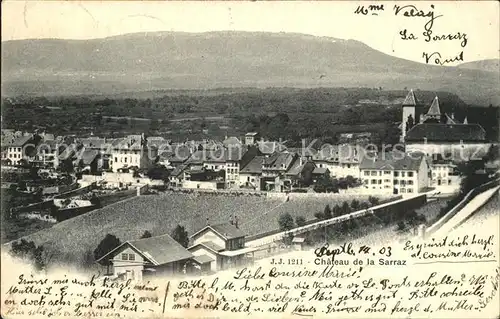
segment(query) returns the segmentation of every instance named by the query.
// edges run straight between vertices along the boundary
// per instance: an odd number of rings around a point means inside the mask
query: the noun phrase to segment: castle
[[[407,151],[418,151],[423,152],[429,156],[449,159],[455,161],[463,161],[472,160],[484,156],[488,150],[490,145],[486,140],[486,133],[482,126],[476,123],[468,123],[467,116],[461,123],[455,119],[454,114],[449,115],[441,112],[438,98],[436,95],[427,113],[424,113],[424,106],[418,102],[413,91],[411,89],[402,104],[402,116],[400,141],[404,143]]]

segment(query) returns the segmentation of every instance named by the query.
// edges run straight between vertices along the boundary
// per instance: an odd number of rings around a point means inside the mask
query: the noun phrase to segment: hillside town
[[[451,114],[441,114],[437,96],[433,101],[427,113],[423,113],[414,92],[410,91],[402,104],[403,116],[401,123],[400,146],[387,145],[380,149],[370,143],[369,134],[347,132],[341,134],[340,143],[319,145],[313,140],[303,141],[303,147],[288,148],[283,141],[270,140],[256,132],[249,132],[242,136],[231,136],[221,140],[190,140],[182,142],[174,142],[159,136],[131,135],[113,139],[96,137],[58,136],[43,132],[22,132],[2,129],[2,167],[14,169],[18,167],[38,167],[51,174],[59,172],[78,173],[80,182],[86,184],[95,182],[122,187],[138,186],[146,184],[165,185],[176,188],[218,190],[246,190],[272,192],[292,192],[323,191],[325,185],[335,192],[355,187],[366,194],[411,194],[422,192],[431,187],[443,192],[453,193],[460,183],[456,163],[481,159],[487,154],[491,144],[485,137],[485,131],[479,123],[468,123],[467,118],[460,121]]]
[[[304,140],[302,147],[288,147],[286,141],[269,139],[258,132],[248,132],[241,136],[227,136],[221,140],[214,139],[173,141],[160,136],[130,135],[117,138],[107,138],[95,136],[56,136],[47,132],[24,132],[2,129],[2,171],[12,177],[2,179],[2,187],[26,194],[37,194],[42,202],[11,208],[11,213],[24,218],[34,218],[55,223],[83,215],[129,196],[140,196],[130,200],[139,201],[142,194],[158,194],[166,191],[215,194],[284,195],[282,203],[273,205],[273,209],[289,201],[291,194],[314,196],[322,193],[354,198],[352,202],[334,208],[333,214],[328,204],[323,214],[315,214],[315,219],[299,217],[283,228],[280,219],[280,230],[261,233],[250,231],[248,220],[241,220],[237,211],[231,213],[229,222],[207,217],[204,225],[190,227],[191,235],[181,232],[185,238],[182,243],[165,233],[115,243],[112,248],[94,253],[94,262],[107,268],[107,273],[117,278],[123,276],[140,280],[151,275],[179,273],[208,273],[251,262],[259,254],[280,250],[264,240],[284,231],[316,231],[320,221],[325,229],[345,220],[369,218],[374,209],[384,209],[407,199],[416,207],[421,204],[421,193],[447,197],[459,193],[464,175],[459,168],[464,164],[473,164],[475,174],[489,175],[499,169],[489,161],[494,145],[486,139],[485,131],[479,123],[470,123],[466,118],[459,120],[452,114],[441,113],[437,95],[430,106],[420,104],[414,90],[410,90],[401,106],[400,141],[399,145],[374,145],[369,132],[345,132],[340,135],[336,144],[321,144],[316,140]],[[287,247],[302,248],[306,238],[298,235],[289,239]],[[369,196],[369,202],[356,202],[360,196]],[[387,198],[389,204],[379,202],[378,198]],[[15,172],[26,172],[21,179]],[[105,198],[118,197],[106,203]]]

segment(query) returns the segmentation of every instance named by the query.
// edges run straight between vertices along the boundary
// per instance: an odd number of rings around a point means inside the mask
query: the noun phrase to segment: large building
[[[113,172],[117,172],[125,169],[132,168],[147,169],[156,158],[157,154],[156,148],[147,146],[146,140],[143,135],[130,135],[130,136],[113,141],[111,149],[111,167]]]
[[[361,162],[360,167],[360,177],[363,183],[363,187],[367,192],[375,194],[379,193],[384,194],[415,194],[426,190],[430,185],[430,167],[425,154],[418,152],[411,153],[393,152],[389,152],[376,155],[365,156]]]

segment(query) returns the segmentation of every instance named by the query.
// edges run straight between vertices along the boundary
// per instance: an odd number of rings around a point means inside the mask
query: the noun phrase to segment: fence
[[[500,184],[500,178],[486,183],[475,188],[468,192],[465,196],[462,201],[461,201],[440,219],[434,224],[426,230],[425,235],[429,235],[435,232],[439,229],[461,210],[475,197],[479,194],[487,190]]]

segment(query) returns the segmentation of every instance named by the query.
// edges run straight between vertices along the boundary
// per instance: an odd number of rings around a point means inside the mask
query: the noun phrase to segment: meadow
[[[314,213],[324,210],[325,205],[333,206],[337,204],[341,205],[344,200],[351,201],[355,197],[344,195],[337,195],[329,197],[321,197],[293,198],[286,202],[281,198],[277,198],[250,196],[227,196],[201,195],[195,194],[170,194],[148,195],[127,199],[77,217],[59,223],[46,230],[42,230],[24,238],[32,240],[38,245],[43,245],[48,254],[52,256],[52,261],[76,264],[83,262],[86,255],[93,251],[106,234],[112,234],[118,237],[122,242],[139,238],[146,230],[150,231],[154,236],[169,233],[179,224],[185,227],[189,235],[198,230],[208,222],[212,224],[228,222],[233,214],[237,215],[240,227],[248,236],[273,230],[278,228],[278,216],[282,213],[288,212],[294,217],[303,216],[308,220],[314,219]],[[356,196],[357,200],[364,201],[368,199],[361,196]]]

